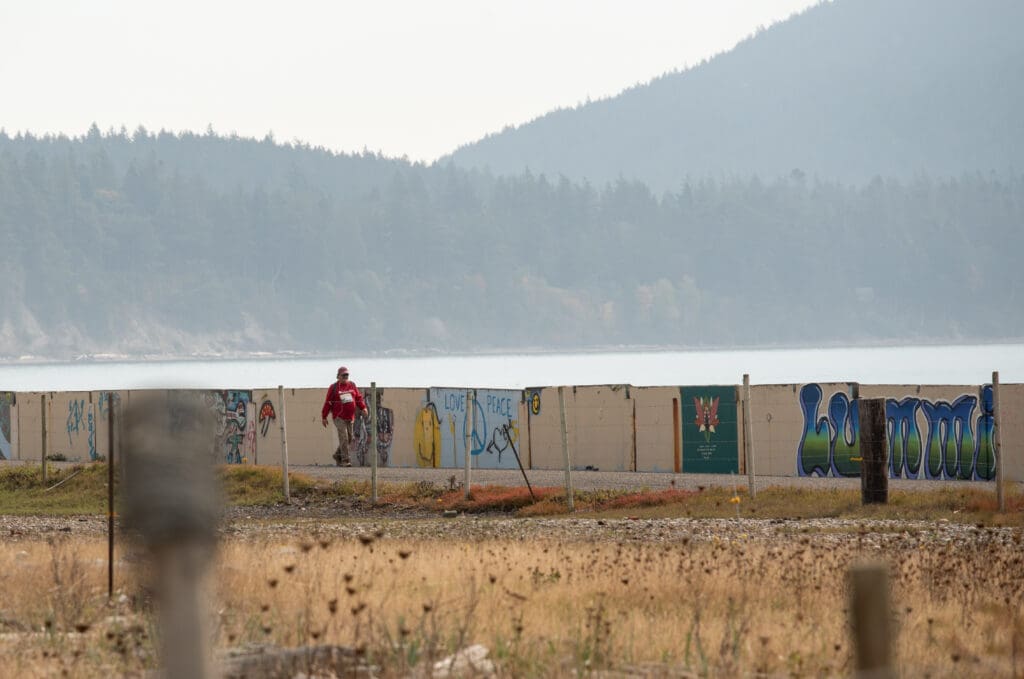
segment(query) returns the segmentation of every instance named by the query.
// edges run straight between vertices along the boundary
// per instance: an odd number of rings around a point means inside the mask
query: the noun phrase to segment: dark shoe
[[[332,456],[336,464],[336,466],[343,466],[343,461],[340,452],[336,451],[335,452]]]

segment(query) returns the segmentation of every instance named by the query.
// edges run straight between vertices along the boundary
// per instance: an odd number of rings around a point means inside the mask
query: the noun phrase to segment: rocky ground
[[[318,533],[343,538],[380,530],[395,538],[481,539],[622,540],[657,541],[735,539],[765,541],[801,533],[816,542],[853,539],[884,547],[888,542],[911,540],[928,543],[983,539],[995,536],[1020,536],[1020,529],[978,527],[941,520],[934,522],[821,518],[800,520],[739,518],[733,519],[599,519],[567,517],[518,519],[500,515],[462,515],[446,519],[440,511],[396,506],[371,507],[356,498],[334,498],[315,502],[286,505],[225,508],[221,532],[226,537],[293,537]],[[588,471],[573,471],[573,486],[578,490],[702,489],[706,487],[746,487],[747,476]],[[60,535],[106,536],[108,522],[104,516],[66,517],[19,516],[0,515],[0,535],[6,542]],[[379,484],[426,483],[436,488],[456,487],[464,479],[462,470],[381,468],[378,477]],[[860,478],[758,477],[757,486],[761,489],[774,486],[801,486],[822,489],[860,489]],[[340,468],[332,466],[305,466],[292,469],[298,473],[334,481],[371,478],[369,468]],[[472,470],[472,484],[524,486],[520,470]],[[890,488],[908,490],[980,484],[960,481],[890,480]],[[565,477],[563,470],[531,470],[526,473],[535,487],[564,485]]]
[[[822,518],[818,519],[705,519],[673,518],[657,519],[531,518],[521,519],[481,515],[461,515],[451,518],[421,511],[401,513],[387,512],[323,516],[321,509],[306,517],[301,509],[278,513],[248,508],[230,510],[220,531],[225,539],[260,539],[298,541],[315,537],[346,540],[376,533],[390,539],[413,540],[477,541],[494,539],[517,540],[644,542],[705,542],[738,540],[757,544],[796,538],[818,547],[855,541],[862,547],[877,549],[937,546],[952,543],[1022,542],[1022,531],[1018,528],[983,527],[940,520],[935,522]],[[28,517],[0,516],[0,533],[6,543],[65,535],[103,537],[108,525],[104,517]]]

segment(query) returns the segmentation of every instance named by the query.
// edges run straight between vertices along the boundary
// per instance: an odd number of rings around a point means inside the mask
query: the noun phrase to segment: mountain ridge
[[[959,0],[888,2],[838,0],[809,8],[746,39],[731,50],[681,72],[667,74],[608,98],[578,107],[553,111],[517,128],[509,128],[459,148],[444,158],[464,167],[487,168],[498,174],[529,171],[600,184],[620,178],[643,181],[658,191],[677,189],[687,176],[783,175],[797,169],[812,177],[860,182],[877,175],[907,177],[923,172],[946,176],[968,171],[1016,172],[1024,145],[1024,135],[1015,121],[1024,101],[1024,47],[1014,31],[1024,20],[1024,5],[1003,0],[977,5]]]

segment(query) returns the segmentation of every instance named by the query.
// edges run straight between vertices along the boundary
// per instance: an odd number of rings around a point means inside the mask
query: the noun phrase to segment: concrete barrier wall
[[[109,446],[108,415],[112,401],[116,408],[122,397],[122,392],[47,392],[47,447],[49,456],[61,456],[70,461],[89,461],[107,457]],[[40,408],[42,392],[20,392],[15,397],[16,405],[11,411],[12,459],[41,459],[42,433],[42,414]]]
[[[634,427],[634,402],[630,397],[631,387],[624,385],[565,387],[566,427],[571,466],[578,469],[593,468],[608,471],[633,471],[636,465],[636,443]],[[561,419],[557,387],[527,389],[529,450],[532,469],[563,469]]]
[[[675,387],[646,387],[644,388],[631,388],[630,393],[634,402],[636,439],[636,471],[653,472],[682,472],[682,452],[680,398],[680,390]]]
[[[1024,481],[1024,384],[1010,384],[1000,386],[1000,404],[1002,427],[1001,442],[1004,464],[1003,471],[1005,480]]]
[[[993,474],[991,388],[978,386],[860,385],[861,397],[886,397],[890,443],[890,474],[900,478],[989,480]],[[693,471],[680,466],[685,454],[680,387],[566,386],[567,434],[573,468],[615,471]],[[751,390],[751,435],[757,476],[859,475],[859,423],[848,383],[754,385]],[[280,412],[286,412],[289,455],[292,465],[333,464],[331,456],[338,442],[334,426],[322,427],[320,416],[326,389],[285,389],[282,405],[276,388],[203,391],[207,405],[219,414],[217,461],[279,464],[281,457]],[[517,468],[513,447],[527,469],[559,469],[563,468],[558,390],[554,386],[521,390],[477,390],[470,457],[475,468]],[[465,388],[379,389],[377,462],[390,467],[438,466],[461,469],[465,459]],[[48,394],[48,451],[76,462],[105,457],[108,446],[107,414],[111,404],[130,403],[131,392],[65,392]],[[0,454],[9,459],[38,460],[41,454],[40,392],[0,392]],[[1001,385],[1004,471],[1007,480],[1024,481],[1024,384]],[[358,419],[353,464],[369,464],[369,421]],[[742,452],[742,420],[738,431]]]

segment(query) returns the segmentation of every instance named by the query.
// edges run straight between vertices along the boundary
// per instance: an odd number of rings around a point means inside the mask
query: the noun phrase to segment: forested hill
[[[990,174],[854,184],[824,183],[794,173],[780,179],[693,180],[676,192],[656,195],[640,183],[619,182],[600,187],[526,173],[502,178],[445,166],[426,167],[370,155],[344,156],[313,149],[207,135],[93,132],[79,139],[0,136],[0,356],[70,357],[93,353],[176,354],[293,350],[367,352],[396,349],[453,351],[510,348],[573,348],[618,345],[704,346],[984,340],[1024,337],[1024,270],[1017,261],[1024,250],[1024,176]]]
[[[876,175],[909,179],[921,173],[950,177],[965,172],[1022,171],[1024,154],[1024,38],[1024,3],[1017,0],[837,0],[819,4],[742,42],[732,50],[682,72],[671,73],[609,99],[551,113],[518,128],[510,128],[457,150],[451,157],[458,165],[514,174],[525,170],[602,184],[620,177],[639,179],[657,190],[678,190],[687,177],[750,175],[777,177],[796,169],[813,178],[864,183]]]

